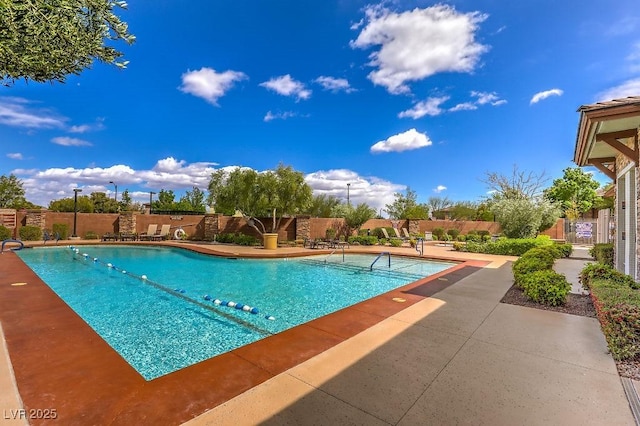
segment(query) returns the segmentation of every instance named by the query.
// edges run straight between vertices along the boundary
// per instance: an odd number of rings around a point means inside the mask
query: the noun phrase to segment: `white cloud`
[[[370,148],[371,153],[394,152],[399,152],[417,149],[432,145],[432,142],[426,134],[418,132],[415,128],[413,128],[405,132],[392,136],[383,141],[379,141]]]
[[[469,102],[465,102],[456,105],[448,110],[451,112],[453,112],[467,110],[476,110],[478,107],[473,103]]]
[[[640,77],[632,79],[628,80],[617,86],[608,89],[596,95],[596,101],[600,102],[605,101],[624,98],[630,96],[640,96]]]
[[[246,74],[236,71],[228,70],[218,74],[213,68],[204,67],[197,71],[188,71],[182,75],[182,84],[179,89],[184,92],[204,99],[213,105],[218,106],[218,99],[234,86],[235,83],[248,78]]]
[[[351,47],[365,49],[375,46],[381,47],[369,55],[370,60],[369,65],[378,68],[367,76],[374,84],[383,86],[392,94],[408,93],[410,90],[406,83],[423,79],[440,72],[472,72],[478,65],[481,55],[488,51],[488,47],[475,41],[475,34],[479,25],[489,16],[478,12],[458,13],[453,6],[439,4],[423,9],[416,8],[402,13],[393,12],[382,6],[368,6],[365,11],[366,26],[361,30],[357,38],[350,43]]]
[[[24,159],[23,158],[23,155],[20,153],[7,153],[6,156],[11,159],[20,160]]]
[[[94,131],[103,130],[105,126],[104,125],[104,118],[98,118],[95,123],[91,124],[74,125],[69,127],[68,131],[71,133],[80,133],[80,134],[89,132]]]
[[[345,204],[347,200],[347,183],[349,183],[349,200],[352,205],[356,205],[361,203],[365,203],[378,211],[394,201],[394,193],[404,191],[407,186],[392,183],[388,181],[375,177],[364,177],[359,175],[353,171],[345,169],[332,169],[334,170],[320,171],[310,173],[305,176],[305,181],[313,190],[314,195],[321,195],[334,196]]]
[[[288,118],[296,117],[298,114],[294,112],[289,111],[273,113],[270,111],[268,111],[263,120],[266,122],[269,122],[276,119],[280,119],[285,120]]]
[[[440,193],[446,190],[447,188],[446,186],[442,185],[438,185],[437,187],[432,190],[436,193]]]
[[[294,96],[298,98],[298,100],[302,99],[305,100],[311,97],[312,90],[306,89],[304,84],[295,80],[288,74],[283,76],[273,78],[259,85],[284,96]]]
[[[355,91],[350,85],[347,79],[341,78],[336,78],[328,76],[321,76],[314,80],[318,84],[322,85],[324,89],[334,92],[344,91],[348,93]]]
[[[441,97],[431,97],[424,101],[419,102],[415,104],[413,108],[403,111],[397,115],[401,118],[409,117],[414,119],[418,119],[426,115],[433,116],[440,115],[443,111],[440,107],[441,104],[449,100],[449,96],[445,96]]]
[[[47,109],[31,107],[32,102],[24,98],[12,97],[0,97],[0,124],[17,127],[34,128],[62,128],[67,118],[58,115]]]
[[[532,98],[530,101],[530,104],[534,104],[551,96],[560,96],[563,94],[563,90],[555,88],[553,89],[552,89],[536,93]]]
[[[63,136],[61,137],[55,137],[51,139],[51,142],[58,145],[65,146],[89,146],[93,145],[89,142],[81,139]]]
[[[499,97],[496,92],[486,92],[472,91],[470,95],[477,98],[476,102],[478,105],[482,105],[489,104],[493,106],[498,106],[507,103],[507,101]]]

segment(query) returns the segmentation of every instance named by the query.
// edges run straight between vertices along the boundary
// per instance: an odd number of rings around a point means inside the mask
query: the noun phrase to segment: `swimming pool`
[[[19,251],[19,255],[74,311],[147,380],[153,379],[277,333],[453,266],[451,262],[436,262],[393,257],[390,268],[387,257],[380,258],[370,270],[375,255],[340,255],[284,259],[233,259],[208,256],[177,248],[114,246],[84,246],[73,249],[68,247],[40,248]],[[221,304],[229,301],[246,306],[244,310]]]

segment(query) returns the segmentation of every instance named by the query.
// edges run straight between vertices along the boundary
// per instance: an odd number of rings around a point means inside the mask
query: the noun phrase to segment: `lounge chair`
[[[142,240],[152,240],[156,234],[157,230],[157,224],[149,224],[148,227],[147,231],[140,234],[139,239]]]
[[[155,240],[164,240],[169,239],[170,225],[162,225],[161,229],[159,233],[153,236],[154,241]]]
[[[386,229],[387,228],[380,228],[383,234],[385,239],[389,240],[390,238],[390,237]]]
[[[397,228],[393,228],[394,233],[396,238],[400,239],[404,239],[401,235]]]
[[[411,237],[407,229],[406,228],[402,228],[402,232],[406,240],[407,239],[411,239]]]

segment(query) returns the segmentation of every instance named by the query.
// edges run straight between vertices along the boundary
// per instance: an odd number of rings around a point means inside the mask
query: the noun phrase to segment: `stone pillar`
[[[220,233],[220,217],[223,215],[218,213],[211,214],[205,214],[204,217],[204,237],[203,237],[205,241],[214,241],[216,236]]]
[[[408,222],[408,230],[410,234],[420,234],[420,227],[419,225],[420,221],[416,219],[409,219]]]
[[[132,234],[136,233],[137,223],[137,215],[132,212],[124,212],[119,215],[118,222],[118,232],[122,234]]]
[[[26,212],[25,221],[25,226],[35,226],[41,229],[41,230],[45,230],[45,216],[46,210],[30,210]]]
[[[310,222],[311,217],[306,215],[300,215],[296,217],[296,221],[295,225],[296,229],[296,240],[309,239],[311,236],[311,220]]]

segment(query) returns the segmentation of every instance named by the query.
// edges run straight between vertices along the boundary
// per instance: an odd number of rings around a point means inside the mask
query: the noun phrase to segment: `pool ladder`
[[[391,261],[390,252],[386,251],[381,253],[380,253],[372,263],[370,266],[370,271],[374,270],[373,269],[374,264],[383,256],[386,254],[388,257],[388,266],[390,269],[391,265]]]
[[[25,247],[24,246],[23,242],[19,240],[13,239],[6,239],[2,241],[2,242],[0,250],[0,254],[4,252],[4,248],[7,243],[15,243],[19,244],[19,247],[15,247],[10,249],[11,251],[15,251],[20,250]]]
[[[334,249],[329,255],[328,254],[324,260],[325,265],[326,264],[330,256],[334,254],[335,253],[337,249]],[[342,262],[345,262],[345,257],[344,246],[342,246]]]
[[[424,252],[424,242],[423,238],[418,238],[418,239],[415,246],[416,251],[418,252],[420,256],[422,256]],[[420,245],[420,246],[418,245],[419,243]]]

